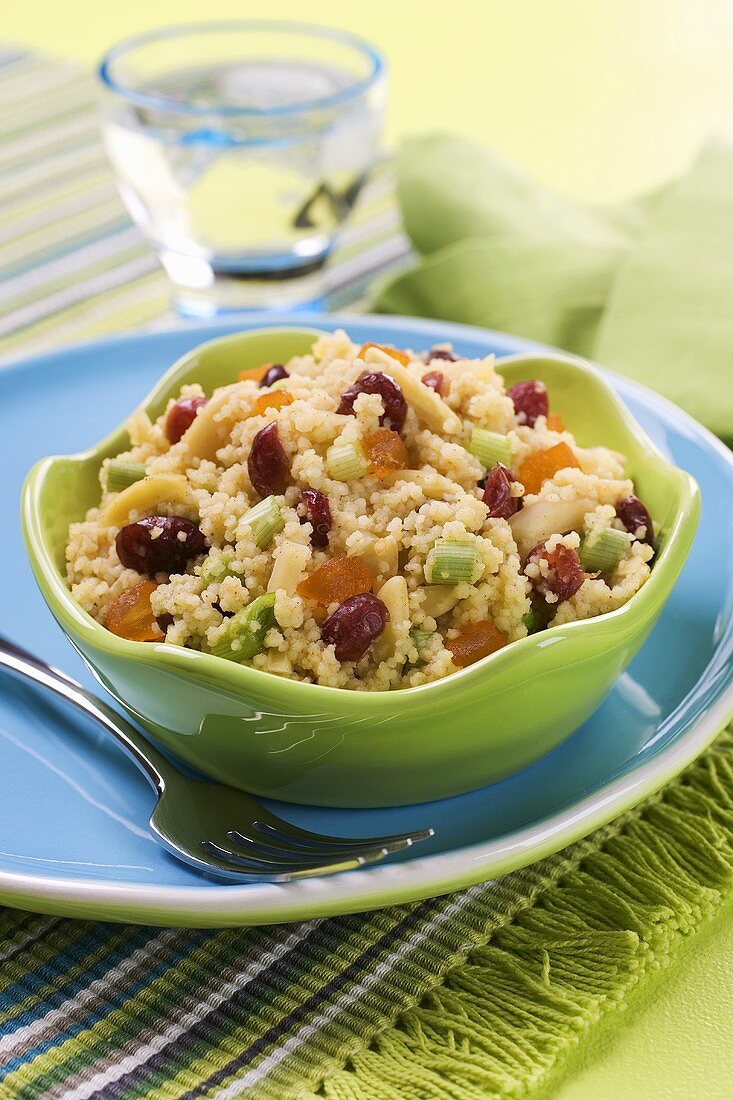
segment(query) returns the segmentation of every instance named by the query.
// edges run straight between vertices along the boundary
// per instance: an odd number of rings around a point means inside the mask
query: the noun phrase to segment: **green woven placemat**
[[[2,1098],[142,1098],[249,1097],[265,1100],[326,1097],[336,1100],[428,1100],[532,1095],[603,1014],[622,1006],[635,984],[672,960],[677,943],[715,913],[730,886],[733,869],[733,733],[727,731],[703,757],[659,795],[581,843],[520,873],[444,898],[370,914],[270,928],[220,931],[165,930],[87,923],[5,910],[0,917],[0,1064]]]
[[[519,873],[448,897],[371,914],[280,927],[216,932],[97,924],[0,909],[0,1098],[109,1098],[252,1097],[263,1100],[328,1097],[340,1100],[433,1100],[534,1095],[601,1016],[622,1006],[641,979],[669,961],[681,939],[713,914],[730,886],[733,860],[733,736],[727,733],[686,774],[646,805],[558,856]],[[6,360],[67,341],[165,319],[167,287],[153,259],[120,209],[96,134],[90,81],[69,65],[0,50],[0,96],[14,111],[3,114],[0,138],[0,335]],[[363,215],[333,268],[331,306],[361,301],[372,272],[406,255],[385,180],[378,177]]]

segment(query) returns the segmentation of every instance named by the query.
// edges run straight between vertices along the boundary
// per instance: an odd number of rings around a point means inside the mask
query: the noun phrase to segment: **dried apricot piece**
[[[403,442],[398,433],[387,428],[378,428],[363,440],[363,447],[371,468],[370,472],[380,479],[393,471],[407,468],[409,464],[409,455]]]
[[[238,373],[238,381],[252,381],[261,382],[265,375],[274,364],[266,363],[257,367],[244,369]]]
[[[371,591],[373,582],[372,575],[363,559],[355,554],[355,556],[331,558],[301,581],[297,589],[298,595],[324,605],[334,602],[341,604],[353,596]]]
[[[259,415],[270,409],[276,410],[291,404],[294,400],[293,395],[285,391],[275,391],[262,394],[256,400],[254,406],[254,415]]]
[[[113,602],[108,609],[105,624],[108,630],[118,636],[128,640],[145,642],[161,640],[161,631],[158,627],[150,603],[150,597],[157,587],[154,582],[146,580],[122,592]]]
[[[375,348],[383,352],[407,367],[410,362],[410,357],[404,352],[389,346],[370,341],[363,344],[358,353],[358,358],[363,359],[366,352],[369,348]]]
[[[552,477],[560,470],[569,467],[580,468],[580,464],[571,448],[565,442],[561,442],[548,449],[531,454],[522,464],[519,473],[519,479],[524,485],[526,494],[535,494],[539,491],[543,482]]]
[[[548,429],[557,432],[564,432],[566,429],[565,425],[560,415],[553,412],[548,412],[546,420]]]
[[[446,641],[447,648],[451,651],[453,658],[453,663],[462,668],[467,666],[496,651],[508,643],[507,637],[499,631],[492,621],[486,620],[471,624],[461,631],[457,637]]]

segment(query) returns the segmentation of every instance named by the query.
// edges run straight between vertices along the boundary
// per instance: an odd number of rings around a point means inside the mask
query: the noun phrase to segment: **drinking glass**
[[[184,314],[202,317],[230,309],[289,308],[317,303],[323,289],[324,270],[340,229],[348,218],[379,155],[386,96],[386,64],[376,48],[347,33],[303,24],[271,21],[232,21],[166,28],[123,41],[110,50],[98,69],[103,91],[104,139],[126,207],[155,250],[173,284],[175,305]]]

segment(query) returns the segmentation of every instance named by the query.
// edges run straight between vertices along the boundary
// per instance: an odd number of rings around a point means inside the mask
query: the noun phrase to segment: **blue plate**
[[[169,924],[203,925],[261,923],[360,910],[437,894],[505,872],[553,852],[620,813],[663,784],[703,749],[733,713],[733,572],[728,565],[733,538],[733,460],[716,439],[670,403],[625,379],[610,380],[659,448],[699,481],[704,504],[698,536],[681,578],[653,634],[600,709],[571,739],[531,768],[492,787],[438,803],[389,810],[343,811],[279,805],[278,811],[310,828],[356,835],[435,826],[436,836],[407,858],[353,873],[283,885],[225,885],[197,874],[161,851],[146,828],[154,797],[140,773],[93,726],[35,690],[3,678],[0,705],[0,901],[42,911]],[[20,487],[28,468],[43,455],[77,451],[95,442],[129,413],[168,366],[197,343],[231,331],[273,323],[271,315],[249,315],[237,321],[115,338],[33,359],[0,372],[0,408],[3,412],[2,536],[0,543],[4,633],[99,691],[43,603],[26,560],[17,516]],[[468,327],[405,319],[308,315],[279,316],[276,324],[347,328],[356,342],[375,340],[419,349],[448,338],[467,357],[537,350],[530,342]]]

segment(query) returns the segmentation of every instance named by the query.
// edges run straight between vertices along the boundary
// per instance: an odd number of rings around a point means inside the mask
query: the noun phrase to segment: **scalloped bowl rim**
[[[384,700],[398,697],[407,701],[429,693],[435,696],[454,691],[480,676],[489,665],[501,667],[520,660],[550,638],[584,630],[588,635],[608,632],[609,625],[640,614],[658,598],[657,590],[663,585],[667,566],[688,520],[699,510],[699,489],[693,477],[667,460],[609,385],[598,366],[587,359],[536,344],[528,351],[497,356],[498,369],[515,361],[536,358],[559,361],[596,381],[619,413],[626,431],[637,441],[646,459],[660,463],[680,480],[680,502],[651,575],[642,587],[621,607],[586,620],[577,620],[521,638],[467,667],[434,681],[414,687],[368,692],[285,679],[268,672],[167,643],[143,643],[124,640],[111,633],[77,604],[51,555],[40,522],[40,495],[47,473],[59,462],[85,463],[98,456],[125,432],[125,421],[87,451],[44,457],[30,469],[22,492],[22,520],[29,555],[35,568],[42,571],[47,586],[41,590],[61,628],[92,646],[111,655],[192,676],[216,688],[239,694],[246,687],[254,696],[277,688],[282,702],[286,696],[307,694],[314,702],[322,692],[332,697],[347,694],[355,707],[368,711],[378,709]],[[294,331],[296,326],[264,327],[227,334],[202,342],[180,357],[163,375],[137,407],[147,409],[160,403],[190,366],[190,360],[208,348],[255,334]],[[326,330],[302,327],[297,330],[321,336]],[[664,604],[672,585],[660,601]]]

